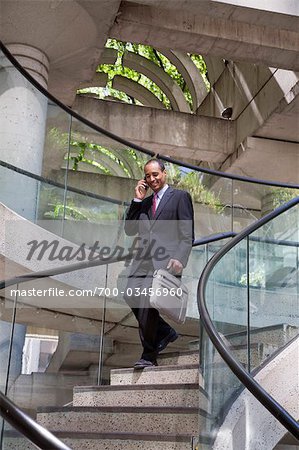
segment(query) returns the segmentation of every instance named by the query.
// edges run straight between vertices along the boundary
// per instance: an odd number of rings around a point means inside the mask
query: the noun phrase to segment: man
[[[125,227],[126,234],[132,236],[138,234],[138,240],[139,248],[131,266],[126,290],[125,299],[131,308],[139,324],[139,332],[143,350],[140,360],[135,363],[134,368],[141,369],[157,365],[156,359],[159,352],[165,349],[168,344],[175,341],[179,336],[176,332],[159,314],[157,310],[149,306],[149,289],[152,284],[152,278],[154,271],[160,268],[165,268],[177,276],[181,276],[183,268],[187,265],[188,258],[191,251],[194,234],[194,216],[192,202],[189,193],[169,187],[167,183],[167,174],[163,162],[157,159],[151,159],[144,166],[144,179],[139,180],[135,188],[135,197],[130,206],[126,216]],[[152,195],[146,197],[148,186],[153,191]]]

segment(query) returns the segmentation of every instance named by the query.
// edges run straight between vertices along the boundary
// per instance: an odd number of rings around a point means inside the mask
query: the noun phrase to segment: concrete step
[[[20,436],[4,436],[2,447],[2,450],[36,450],[37,447],[31,443],[26,439]]]
[[[191,351],[167,352],[165,351],[160,354],[159,355],[157,359],[158,363],[159,366],[174,365],[191,365],[189,364],[199,365],[199,351],[197,350],[189,350]]]
[[[104,406],[144,406],[148,407],[159,406],[173,407],[177,406],[182,407],[196,407],[200,406],[202,409],[207,410],[208,404],[208,397],[206,392],[196,383],[192,384],[172,384],[140,385],[124,386],[120,385],[112,386],[97,386],[83,387],[79,386],[74,388],[73,406],[97,407]]]
[[[139,450],[143,449],[150,450],[191,450],[193,439],[200,444],[200,450],[211,450],[210,438],[204,436],[198,437],[194,437],[187,434],[181,435],[176,435],[158,436],[154,433],[148,434],[136,433],[132,434],[128,433],[108,434],[94,434],[88,437],[78,433],[68,435],[66,439],[65,439],[63,434],[60,433],[56,434],[74,450]]]
[[[192,351],[189,350],[189,338],[181,337],[181,336],[174,342],[169,344],[165,350],[158,356],[158,365],[173,365],[197,363],[199,359],[198,354],[199,354],[198,350]],[[140,358],[141,352],[141,347],[139,342],[135,343],[123,343],[115,342],[113,349],[113,353],[104,356],[104,367],[117,368],[132,367],[135,362]]]
[[[93,433],[71,432],[56,432],[55,435],[69,446],[72,450],[139,450],[143,449],[150,450],[191,450],[192,440],[200,444],[200,450],[211,450],[210,439],[205,436],[191,436],[187,434],[177,435],[158,436],[154,433],[143,434],[141,433]],[[37,448],[23,438],[17,435],[13,436],[5,436],[3,450],[34,450]]]
[[[158,435],[181,434],[185,434],[196,435],[201,428],[203,428],[209,417],[207,412],[197,407],[88,407],[72,407],[61,408],[43,408],[38,411],[37,418],[38,422],[43,426],[53,431],[95,433],[105,433],[108,429],[110,433],[114,432],[121,433],[135,433],[137,428],[139,433],[154,433]]]
[[[159,366],[147,368],[142,370],[126,369],[115,369],[110,371],[110,385],[119,385],[158,384],[190,384],[197,383],[201,386],[203,386],[203,380],[202,375],[197,364],[188,364],[180,366]]]

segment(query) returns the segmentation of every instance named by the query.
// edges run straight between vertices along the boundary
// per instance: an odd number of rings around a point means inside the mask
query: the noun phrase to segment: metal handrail
[[[0,160],[0,166],[4,167],[15,172],[20,173],[20,174],[55,187],[59,187],[60,188],[65,189],[65,185],[61,183],[54,181],[49,178],[38,175],[15,166],[4,161]],[[111,203],[121,205],[125,205],[127,206],[131,203],[123,201],[109,197],[93,193],[89,191],[85,191],[81,189],[69,186],[67,188],[68,191],[76,193],[81,194],[88,197],[105,201]]]
[[[0,415],[18,431],[27,438],[39,448],[45,450],[71,450],[71,448],[65,444],[49,431],[33,420],[30,416],[25,413],[6,396],[0,391]]]
[[[228,349],[226,345],[213,323],[208,310],[205,297],[207,282],[212,271],[215,266],[227,252],[238,244],[242,240],[250,234],[262,226],[298,204],[299,204],[299,196],[286,203],[249,226],[221,248],[208,262],[203,271],[199,281],[197,293],[198,306],[201,319],[204,327],[213,344],[226,363],[242,383],[256,398],[293,436],[299,440],[299,425],[295,419],[268,393],[263,388],[245,369],[234,356],[232,352]]]

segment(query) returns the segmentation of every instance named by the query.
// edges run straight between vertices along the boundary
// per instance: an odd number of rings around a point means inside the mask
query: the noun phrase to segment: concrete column
[[[36,174],[41,174],[47,113],[47,99],[23,77],[7,58],[0,54],[0,159],[11,164]],[[38,194],[38,182],[13,171],[0,167],[0,201],[21,215],[30,220],[34,220],[36,216],[36,202]],[[45,54],[33,47],[21,44],[13,44],[7,46],[10,51],[26,70],[43,86],[47,88],[49,61]],[[25,339],[26,327],[17,323],[14,330],[11,364],[10,369],[10,380],[14,381],[21,372],[23,347]],[[6,372],[9,344],[11,324],[6,322],[0,322],[0,361],[4,361],[0,377],[0,384],[4,383]]]
[[[10,62],[2,55],[0,61],[0,159],[21,168],[37,174],[41,174],[47,111],[47,99],[20,74]],[[38,183],[23,176],[1,168],[0,174],[1,194],[1,201],[29,220],[34,220]],[[38,49],[22,44],[12,44],[7,46],[10,51],[25,69],[43,86],[47,87],[49,63],[47,56]]]

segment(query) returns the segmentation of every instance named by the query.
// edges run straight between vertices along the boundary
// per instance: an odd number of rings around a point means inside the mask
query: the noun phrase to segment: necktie
[[[152,206],[152,214],[154,218],[156,212],[157,206],[157,199],[158,195],[156,192],[153,197]]]

